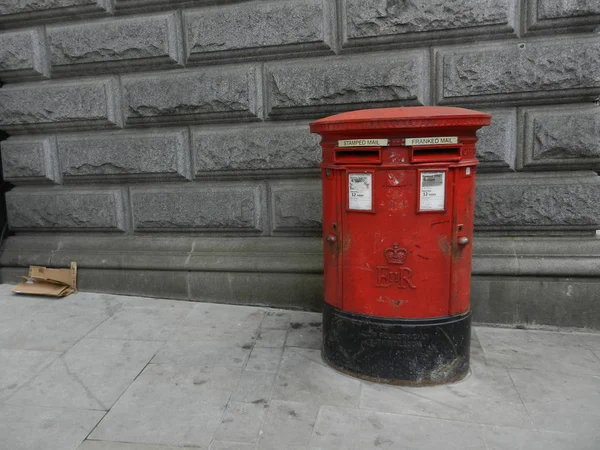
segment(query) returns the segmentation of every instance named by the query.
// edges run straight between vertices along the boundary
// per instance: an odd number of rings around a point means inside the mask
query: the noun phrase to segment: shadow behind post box
[[[476,130],[490,124],[491,115],[461,108],[445,107],[405,107],[352,111],[311,122],[310,130],[322,136],[323,161],[322,165],[324,264],[323,359],[334,368],[362,378],[389,383],[420,385],[448,383],[466,376],[469,366],[471,245],[473,231]]]

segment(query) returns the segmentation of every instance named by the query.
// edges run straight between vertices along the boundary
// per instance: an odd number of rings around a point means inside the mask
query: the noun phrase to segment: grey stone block
[[[45,136],[43,137],[14,137],[0,143],[2,162],[2,167],[5,180],[17,185],[31,182],[38,183],[60,183],[60,174],[58,167],[56,144],[56,140],[54,136]]]
[[[80,19],[101,16],[105,16],[113,12],[113,0],[3,0],[0,4],[0,29],[21,26],[25,23],[29,24],[57,20],[63,21],[65,20]]]
[[[320,235],[322,227],[322,200],[320,179],[304,180],[283,180],[270,182],[270,196],[273,232],[285,232]]]
[[[429,104],[429,58],[426,50],[413,50],[373,56],[363,56],[326,58],[281,64],[273,63],[268,64],[266,79],[269,117],[277,118],[315,116],[361,108]]]
[[[87,74],[113,73],[127,70],[146,69],[146,70],[180,66],[184,63],[181,21],[176,13],[80,23],[75,25],[64,25],[48,27],[47,30],[50,58],[53,68],[53,75],[67,76]]]
[[[472,276],[471,296],[473,307],[473,320],[480,323],[539,325],[548,325],[564,327],[583,327],[593,329],[600,329],[600,316],[595,312],[600,298],[600,282],[597,278],[531,277],[510,277]]]
[[[439,105],[456,104],[493,104],[497,103],[513,105],[539,103],[574,101],[591,101],[600,94],[600,35],[576,39],[572,37],[530,41],[523,43],[500,43],[462,47],[436,48],[437,74],[437,101]]]
[[[594,233],[600,226],[600,208],[598,202],[600,195],[600,178],[593,172],[547,172],[535,174],[491,174],[479,177],[477,181],[475,211],[475,231],[501,231],[505,233],[564,233],[573,232],[580,233],[586,231]]]
[[[98,134],[63,135],[58,137],[58,147],[61,173],[66,182],[92,181],[107,182],[122,180],[191,179],[191,166],[189,146],[189,134],[187,129],[163,129],[159,131],[129,132],[121,132]]]
[[[51,189],[23,188],[16,188],[6,193],[7,210],[9,226],[12,230],[23,231],[39,231],[43,230],[52,231],[74,231],[78,230],[93,231],[124,231],[126,227],[125,210],[122,189],[84,189],[78,190],[55,187]]]
[[[179,125],[186,122],[206,122],[236,120],[257,120],[262,113],[262,97],[260,67],[245,65],[223,67],[192,71],[182,71],[160,74],[129,76],[123,77],[126,118],[126,125],[152,126],[158,123]]]
[[[281,2],[253,2],[246,4],[208,8],[183,12],[187,39],[188,61],[201,63],[223,59],[227,60],[248,58],[265,57],[289,53],[298,54],[312,53],[317,54],[331,53],[333,42],[332,30],[334,18],[333,3],[327,0],[301,0]]]
[[[111,77],[79,81],[58,83],[54,82],[43,82],[32,84],[21,84],[4,87],[0,91],[0,129],[12,134],[44,132],[50,130],[59,130],[63,131],[92,129],[99,128],[113,128],[122,126],[122,113],[120,105],[119,85],[116,79]]]
[[[50,67],[46,52],[46,44],[43,29],[37,27],[36,29],[0,34],[0,79],[3,83],[14,81],[24,81],[32,79],[50,78]]]
[[[589,104],[568,106],[531,108],[526,107],[519,110],[519,125],[522,138],[521,143],[519,169],[547,169],[556,170],[585,169],[600,169],[600,107]]]
[[[499,108],[497,109],[487,109],[484,111],[492,115],[492,122],[490,126],[484,127],[477,132],[479,139],[476,145],[477,157],[482,164],[476,169],[481,172],[514,170],[515,166],[517,141],[517,119],[516,108]]]
[[[555,33],[559,31],[568,32],[593,31],[600,23],[600,3],[596,0],[579,0],[575,1],[555,0],[530,0],[526,2],[526,16],[525,31],[530,34],[543,32],[544,33]]]
[[[277,126],[238,126],[229,128],[217,128],[213,127],[191,128],[192,147],[195,158],[195,170],[197,175],[225,174],[234,171],[259,171],[263,175],[270,175],[295,168],[294,174],[300,169],[316,171],[321,158],[321,148],[319,144],[319,137],[310,133],[306,123],[294,123]]]
[[[493,35],[513,33],[515,28],[515,2],[511,0],[490,1],[470,0],[431,1],[425,2],[396,2],[347,0],[342,13],[344,26],[343,33],[344,47],[369,46],[396,44],[403,45],[417,41],[436,40],[447,38],[465,37],[477,35],[486,38]]]
[[[130,14],[138,12],[141,13],[160,10],[180,8],[189,8],[206,5],[219,4],[219,5],[236,2],[249,1],[247,0],[114,0],[115,4],[115,9],[117,14]]]
[[[250,183],[223,183],[207,185],[187,185],[167,186],[148,189],[147,187],[131,187],[134,231],[170,231],[260,233],[264,228],[264,217],[265,191],[263,183]]]

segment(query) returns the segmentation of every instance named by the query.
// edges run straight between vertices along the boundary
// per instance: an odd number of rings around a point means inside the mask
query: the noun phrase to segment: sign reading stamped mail
[[[366,139],[356,139],[342,140],[338,140],[338,147],[342,148],[345,147],[358,147],[381,146],[389,146],[389,139],[373,139],[370,138]]]

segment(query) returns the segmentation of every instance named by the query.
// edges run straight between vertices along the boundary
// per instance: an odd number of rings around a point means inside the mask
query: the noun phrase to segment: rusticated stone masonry
[[[307,121],[333,113],[354,109],[406,105],[461,105],[492,113],[493,125],[481,131],[478,154],[481,161],[476,222],[477,230],[540,232],[592,230],[600,222],[596,178],[576,178],[574,170],[597,170],[600,166],[598,98],[600,94],[600,36],[593,31],[600,18],[597,2],[524,1],[450,1],[408,2],[303,0],[226,2],[146,0],[8,0],[0,6],[0,95],[0,128],[11,136],[2,143],[3,176],[17,187],[8,194],[9,219],[13,230],[106,230],[129,233],[173,232],[295,235],[319,234],[321,212],[318,175],[319,140],[308,133]],[[79,208],[77,219],[58,220],[49,200],[69,197],[74,208],[88,197],[94,208]],[[39,205],[24,215],[18,210],[26,197]],[[96,185],[120,194],[92,196]],[[531,183],[529,171],[553,172]],[[99,208],[106,208],[106,224],[97,224]]]
[[[272,242],[321,234],[320,148],[318,138],[308,132],[308,121],[339,112],[363,108],[417,105],[457,105],[492,113],[492,125],[481,130],[477,151],[479,159],[475,228],[482,235],[592,235],[600,226],[600,52],[600,7],[597,0],[436,0],[420,1],[336,0],[2,0],[0,6],[0,130],[9,136],[0,144],[4,179],[16,186],[6,194],[10,230],[17,236],[87,235],[123,239],[140,236],[245,238],[270,235]]]

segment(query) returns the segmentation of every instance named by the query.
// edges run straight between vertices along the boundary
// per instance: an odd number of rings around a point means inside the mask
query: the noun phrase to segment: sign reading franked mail
[[[389,146],[389,139],[372,139],[356,139],[342,140],[338,140],[338,147],[358,147],[381,146]]]
[[[433,145],[448,144],[458,144],[459,141],[457,136],[447,136],[443,137],[428,137],[412,138],[408,138],[404,139],[404,145],[407,146]]]

